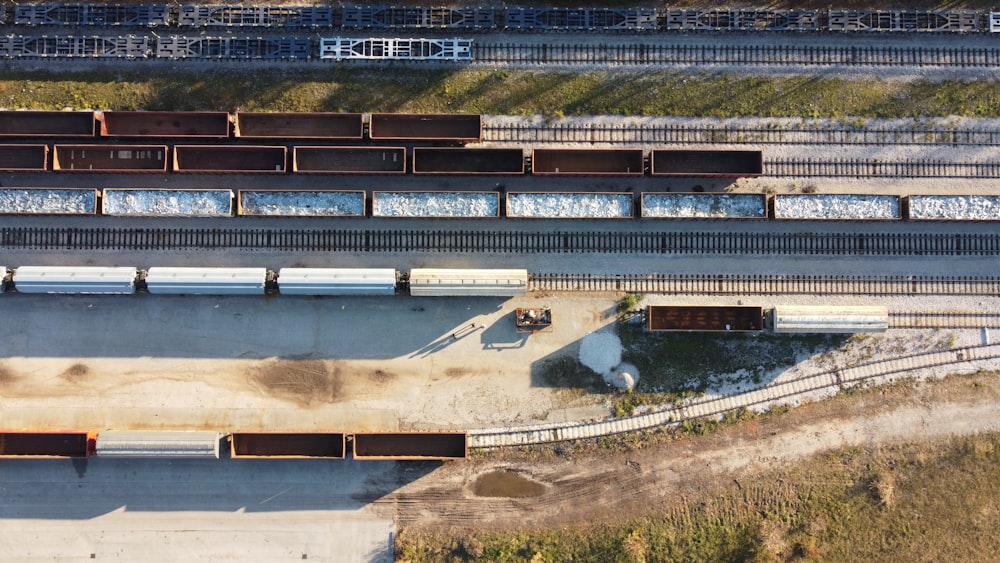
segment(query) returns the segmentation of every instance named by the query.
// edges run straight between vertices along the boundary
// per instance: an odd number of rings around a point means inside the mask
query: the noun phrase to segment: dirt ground
[[[392,513],[400,526],[419,531],[530,529],[607,522],[664,512],[676,504],[708,497],[720,488],[831,449],[855,446],[866,448],[888,443],[935,441],[951,436],[1000,431],[1000,379],[986,373],[912,385],[906,384],[842,395],[829,401],[810,404],[781,415],[750,419],[704,436],[656,436],[643,438],[638,449],[626,451],[601,450],[595,445],[558,444],[530,452],[500,451],[465,463],[451,463],[374,501],[375,508]]]

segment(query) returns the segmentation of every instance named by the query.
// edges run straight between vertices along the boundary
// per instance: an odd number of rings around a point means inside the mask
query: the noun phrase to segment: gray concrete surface
[[[391,462],[317,461],[311,460],[257,461],[230,460],[182,461],[158,460],[111,460],[92,458],[88,460],[0,460],[0,557],[5,561],[119,561],[152,562],[234,561],[249,562],[308,561],[384,563],[393,560],[391,546],[394,525],[392,518],[372,513],[367,503],[434,469],[434,464],[398,465]]]

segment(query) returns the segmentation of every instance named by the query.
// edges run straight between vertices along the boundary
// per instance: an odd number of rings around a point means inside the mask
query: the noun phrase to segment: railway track
[[[730,295],[737,296],[798,294],[899,296],[906,295],[969,295],[1000,296],[1000,276],[982,278],[957,276],[835,276],[744,274],[687,274],[621,275],[559,274],[532,273],[529,282],[529,290],[535,292],[587,291],[602,292],[659,293],[682,295]],[[957,317],[949,319],[945,313],[935,318],[933,313],[911,313],[909,317],[900,316],[896,328],[933,326],[932,322],[997,322],[997,315],[983,315],[977,318],[969,316],[965,321]],[[971,324],[976,327],[990,325]]]
[[[478,64],[529,65],[639,65],[643,66],[696,65],[817,66],[880,67],[995,67],[1000,64],[1000,47],[949,47],[846,46],[742,45],[698,45],[659,43],[655,44],[635,43],[597,44],[543,43],[534,44],[496,43],[480,40],[473,44],[473,60]]]
[[[949,178],[994,179],[1000,176],[1000,162],[963,163],[925,160],[888,161],[870,160],[852,160],[788,159],[772,160],[764,159],[764,171],[767,176],[778,177],[830,177],[853,178]]]
[[[486,123],[483,127],[483,141],[498,143],[537,144],[580,143],[613,143],[617,145],[654,145],[696,143],[703,144],[728,144],[841,145],[912,146],[1000,146],[1000,130],[967,130],[951,128],[896,128],[876,126],[855,128],[832,126],[809,128],[799,128],[795,125],[784,124],[772,126],[727,126],[711,127],[680,125],[657,125],[627,124],[615,125],[570,123],[539,126],[525,123]]]
[[[921,312],[889,312],[889,328],[1000,328],[1000,314],[992,313],[968,312],[940,312],[925,311]]]
[[[850,234],[719,232],[625,232],[575,231],[533,232],[490,230],[259,229],[241,228],[111,228],[9,227],[0,230],[0,248],[43,250],[156,250],[229,248],[255,250],[350,252],[444,252],[532,254],[545,253],[604,253],[660,255],[799,255],[822,256],[1000,256],[1000,233],[988,232],[969,234],[886,233]]]
[[[717,419],[726,413],[741,409],[764,410],[777,403],[792,404],[825,394],[833,394],[846,387],[889,381],[896,378],[909,376],[916,370],[929,369],[946,366],[950,369],[967,372],[986,368],[987,363],[994,363],[1000,359],[1000,345],[986,345],[931,352],[826,371],[791,381],[771,385],[746,393],[690,400],[681,406],[666,408],[637,416],[585,423],[552,423],[513,428],[469,430],[469,446],[475,448],[513,447],[569,440],[588,439],[651,428],[677,426],[683,422],[709,418]]]

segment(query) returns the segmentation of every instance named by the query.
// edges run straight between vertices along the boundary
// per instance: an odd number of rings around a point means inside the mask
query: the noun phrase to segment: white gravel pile
[[[242,215],[273,216],[307,216],[336,217],[363,216],[365,211],[365,192],[310,191],[240,191],[240,207]]]
[[[229,190],[168,190],[146,189],[105,189],[103,200],[103,213],[109,215],[165,217],[223,217],[232,215],[233,192]]]
[[[642,217],[651,218],[766,218],[766,197],[761,194],[706,194],[644,193],[642,199]]]
[[[775,196],[775,217],[782,219],[854,220],[901,219],[899,196],[886,195],[812,194],[783,194]]]
[[[922,196],[914,195],[909,197],[909,214],[911,219],[918,220],[986,220],[993,221],[1000,220],[1000,196]]]
[[[600,374],[606,383],[620,390],[630,390],[634,388],[639,379],[638,371],[635,366],[621,362],[622,353],[623,349],[619,337],[614,333],[602,331],[587,334],[580,342],[579,359],[582,364]]]
[[[96,191],[84,189],[79,190],[63,189],[9,189],[0,189],[0,213],[7,214],[94,214],[96,210]]]
[[[372,214],[376,217],[439,217],[470,218],[497,217],[499,208],[499,194],[492,192],[374,192]]]
[[[507,216],[519,218],[558,218],[563,219],[586,218],[631,218],[633,214],[633,196],[629,193],[523,193],[508,193],[507,198]]]

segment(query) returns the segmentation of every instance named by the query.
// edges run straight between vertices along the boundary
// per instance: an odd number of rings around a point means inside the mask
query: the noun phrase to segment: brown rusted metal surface
[[[345,458],[346,438],[343,433],[233,433],[231,437],[231,450],[233,458],[250,458],[259,457],[282,458],[324,458],[341,459]]]
[[[482,123],[480,114],[391,114],[377,113],[371,115],[369,129],[370,139],[397,140],[423,140],[477,142],[482,140]]]
[[[213,145],[176,145],[174,149],[173,170],[179,172],[228,173],[283,173],[286,169],[286,160],[287,148],[280,146],[235,146]]]
[[[45,171],[47,168],[47,161],[48,147],[45,145],[0,145],[0,170],[37,171]]]
[[[521,149],[477,149],[455,148],[434,148],[418,147],[413,149],[413,174],[487,174],[492,175],[507,174],[524,175],[524,156]]]
[[[13,457],[17,456],[36,457],[87,457],[93,453],[93,436],[85,432],[0,432],[0,457]]]
[[[111,144],[107,145],[54,145],[53,150],[53,170],[58,171],[130,172],[164,172],[168,170],[168,154],[167,147],[162,145],[124,145]]]
[[[331,139],[349,139],[360,140],[363,135],[363,122],[361,113],[282,113],[236,112],[235,136],[246,138],[302,138]]]
[[[643,151],[638,149],[534,149],[532,157],[532,170],[533,174],[566,175],[640,175],[644,174]]]
[[[399,432],[395,433],[369,433],[355,434],[353,441],[354,459],[413,460],[438,459],[465,459],[468,455],[467,436],[465,432],[424,433],[420,432]]]
[[[225,138],[229,136],[229,114],[225,112],[179,112],[105,111],[100,116],[101,136],[128,137],[196,137]]]
[[[760,307],[728,306],[648,306],[648,329],[656,331],[750,332],[763,330],[763,320],[764,310]]]
[[[651,156],[651,174],[656,175],[710,177],[749,177],[760,176],[763,171],[762,151],[682,150],[653,150]]]
[[[352,174],[392,174],[401,174],[406,172],[405,147],[337,147],[295,146],[293,154],[293,171],[301,173]]]
[[[95,136],[96,126],[94,112],[25,111],[0,111],[0,137],[91,137]]]

